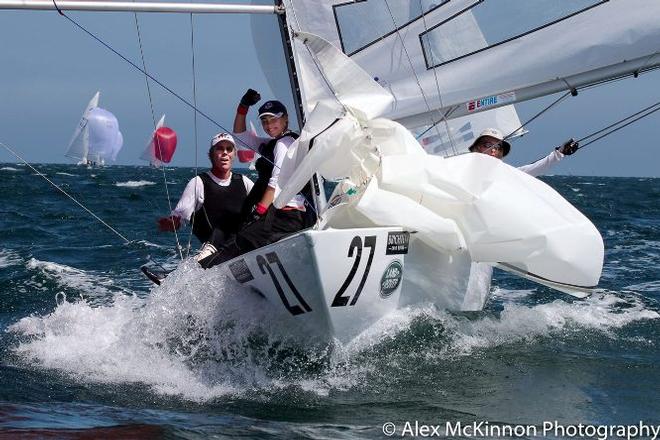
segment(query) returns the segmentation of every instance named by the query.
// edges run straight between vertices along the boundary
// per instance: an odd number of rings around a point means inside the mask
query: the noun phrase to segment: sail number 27
[[[361,260],[363,245],[362,240],[360,236],[355,236],[352,240],[349,247],[348,254],[348,258],[354,258],[354,262],[348,275],[341,287],[334,297],[331,307],[342,307],[348,305],[350,299],[350,306],[354,306],[358,300],[369,273],[373,259],[376,245],[376,236],[366,236],[364,239],[364,247],[370,249],[368,259],[358,287],[351,299],[351,296],[344,295],[356,274]]]
[[[353,237],[348,250],[348,257],[354,259],[353,264],[344,282],[334,297],[331,307],[354,306],[357,302],[366,282],[371,267],[376,246],[376,235],[364,237],[364,244],[360,236]],[[256,257],[256,262],[263,276],[268,274],[272,281],[280,299],[287,310],[293,315],[297,315],[313,311],[298,291],[285,270],[276,252],[270,252]],[[362,257],[363,248],[369,248],[369,255],[362,276],[355,292],[351,295],[345,295],[358,270]],[[295,303],[290,302],[272,267],[276,267],[295,298]],[[242,268],[233,268],[236,272],[235,277],[242,278],[246,275],[238,271]],[[251,276],[244,281],[252,280]],[[248,269],[243,267],[243,271]]]

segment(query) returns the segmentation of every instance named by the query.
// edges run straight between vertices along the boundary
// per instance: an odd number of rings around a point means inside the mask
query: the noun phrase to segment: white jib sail
[[[97,91],[86,107],[69,143],[65,156],[75,159],[81,162],[86,162],[89,149],[89,134],[87,129],[88,117],[92,109],[98,107],[100,95],[100,91]]]

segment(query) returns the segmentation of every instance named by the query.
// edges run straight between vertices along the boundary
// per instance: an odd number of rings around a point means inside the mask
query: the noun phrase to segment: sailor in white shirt
[[[499,130],[492,128],[487,128],[478,136],[469,148],[470,152],[477,152],[501,159],[509,153],[511,147]],[[537,176],[545,174],[552,166],[562,160],[565,156],[573,154],[578,148],[578,143],[571,139],[559,147],[556,147],[549,155],[530,164],[518,167],[518,169],[532,176]]]

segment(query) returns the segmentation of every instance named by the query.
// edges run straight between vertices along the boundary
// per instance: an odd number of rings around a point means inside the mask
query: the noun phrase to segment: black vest
[[[259,154],[261,155],[255,163],[255,168],[258,174],[258,176],[252,188],[245,201],[243,208],[243,216],[246,217],[250,213],[252,209],[262,198],[268,186],[268,183],[272,175],[274,164],[274,149],[277,142],[281,139],[288,136],[297,139],[300,135],[291,131],[287,131],[281,135],[268,141],[259,146]]]
[[[237,232],[242,222],[241,209],[246,199],[247,193],[242,174],[232,173],[230,184],[226,186],[221,186],[214,182],[207,173],[202,173],[198,175],[202,180],[204,188],[204,204],[193,215],[191,219],[193,223],[193,233],[202,242],[207,242],[214,228],[220,229],[226,234],[232,234]]]

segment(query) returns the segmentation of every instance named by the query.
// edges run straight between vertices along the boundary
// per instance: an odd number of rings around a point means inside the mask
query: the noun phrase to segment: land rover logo
[[[394,260],[388,265],[383,274],[381,278],[381,283],[380,296],[383,298],[387,298],[397,289],[401,282],[403,269],[402,265],[398,260]]]

